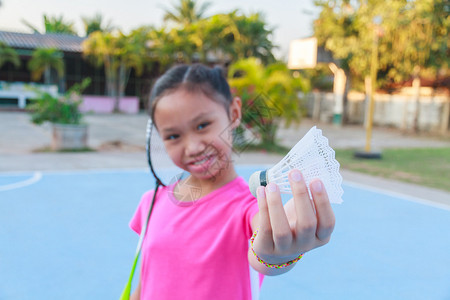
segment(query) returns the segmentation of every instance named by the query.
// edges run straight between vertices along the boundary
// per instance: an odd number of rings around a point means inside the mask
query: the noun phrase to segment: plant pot
[[[57,124],[53,123],[52,126],[53,132],[51,149],[56,151],[61,150],[76,150],[83,149],[87,148],[88,128],[87,124]]]

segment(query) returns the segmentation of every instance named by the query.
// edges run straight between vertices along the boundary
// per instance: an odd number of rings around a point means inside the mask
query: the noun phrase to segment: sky
[[[102,14],[105,20],[109,21],[126,33],[133,29],[143,25],[161,26],[165,9],[170,9],[174,3],[178,3],[178,0],[165,1],[157,0],[78,0],[74,1],[60,0],[1,0],[2,4],[0,8],[0,30],[9,31],[31,32],[21,21],[25,20],[39,29],[43,29],[43,15],[54,16],[59,16],[63,15],[65,20],[74,22],[75,27],[79,34],[83,34],[81,16],[91,17],[98,13]],[[264,14],[266,22],[274,31],[273,42],[280,47],[273,52],[280,59],[287,60],[290,40],[312,36],[312,20],[317,17],[319,10],[313,4],[313,0],[282,0],[278,1],[270,0],[208,0],[211,4],[205,15],[212,15],[218,13],[226,13],[238,8],[245,13],[260,12]],[[198,3],[204,3],[204,0]]]

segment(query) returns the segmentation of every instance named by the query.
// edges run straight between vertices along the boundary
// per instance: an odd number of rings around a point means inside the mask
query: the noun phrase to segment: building
[[[59,92],[63,92],[74,84],[81,82],[85,77],[90,77],[92,81],[90,86],[84,92],[84,94],[93,95],[105,95],[105,75],[103,67],[96,67],[83,58],[82,51],[82,43],[86,37],[63,34],[56,34],[24,33],[0,31],[0,43],[4,43],[10,47],[15,49],[20,57],[21,63],[20,67],[16,68],[12,63],[6,63],[0,69],[0,82],[13,83],[32,83],[31,74],[28,68],[28,63],[31,58],[33,51],[39,48],[55,48],[63,53],[63,59],[65,67],[65,73],[61,80],[56,80],[56,74],[53,74],[55,84],[57,84]],[[145,88],[143,85],[144,80],[140,77],[136,77],[132,70],[124,95],[140,97]],[[41,78],[37,83],[43,83],[43,78]],[[8,99],[11,101],[17,101],[17,99]]]

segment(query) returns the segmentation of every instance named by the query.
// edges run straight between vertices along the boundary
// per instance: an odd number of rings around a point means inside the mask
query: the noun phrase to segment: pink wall
[[[115,99],[107,96],[83,95],[83,101],[79,109],[83,112],[108,113],[112,113],[114,108],[114,103]],[[122,97],[119,103],[119,111],[125,113],[134,114],[139,112],[139,101],[138,97]]]

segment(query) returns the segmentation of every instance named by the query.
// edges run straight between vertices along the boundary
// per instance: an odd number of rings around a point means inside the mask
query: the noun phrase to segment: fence
[[[441,133],[446,134],[449,130],[450,108],[450,99],[449,95],[443,94],[433,94],[432,91],[422,87],[421,93],[419,97],[413,95],[410,90],[406,89],[400,94],[375,94],[374,125],[387,126],[408,130],[417,128],[422,131]],[[308,115],[314,119],[326,122],[332,122],[334,103],[335,98],[333,93],[318,92],[308,93],[305,99]],[[348,95],[347,114],[349,123],[358,124],[363,124],[365,120],[366,109],[368,101],[364,93],[350,92]]]

